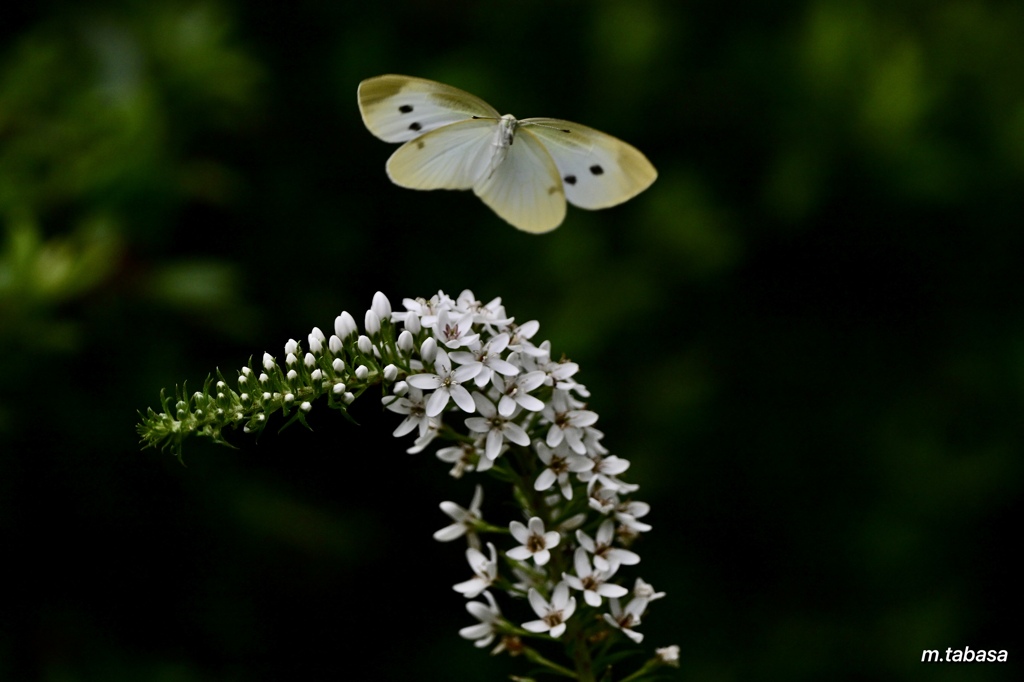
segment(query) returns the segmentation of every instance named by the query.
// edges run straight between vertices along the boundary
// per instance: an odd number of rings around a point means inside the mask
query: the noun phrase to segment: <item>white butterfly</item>
[[[497,214],[518,229],[534,233],[548,232],[561,224],[566,213],[566,200],[583,209],[607,208],[626,201],[650,186],[658,173],[642,153],[623,141],[588,127],[558,119],[542,118],[516,119],[511,115],[500,116],[494,108],[471,94],[438,82],[401,75],[384,75],[364,80],[358,87],[358,102],[364,123],[373,134],[386,142],[405,142],[387,161],[387,174],[396,185],[413,189],[471,189]]]

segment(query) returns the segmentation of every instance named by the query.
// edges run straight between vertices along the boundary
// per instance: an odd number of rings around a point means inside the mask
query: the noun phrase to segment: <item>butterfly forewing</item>
[[[537,233],[550,231],[563,222],[566,200],[580,208],[599,209],[622,203],[649,187],[658,174],[643,154],[615,137],[581,125],[557,119],[533,118],[518,122],[511,116],[502,117],[486,102],[459,89],[430,80],[400,75],[385,75],[364,80],[358,88],[358,102],[363,121],[372,134],[388,142],[405,142],[388,160],[387,173],[395,184],[414,189],[473,189],[478,196],[502,218],[521,230]]]
[[[630,145],[612,136],[582,125],[558,119],[531,118],[520,121],[520,133],[528,131],[540,139],[558,167],[567,200],[574,205],[586,209],[598,209],[617,205],[635,196],[651,185],[657,177],[657,172],[643,154]]]
[[[407,142],[394,153],[387,162],[387,174],[394,183],[407,188],[426,190],[437,189],[469,189],[487,174],[497,150],[491,145],[498,122],[490,119],[469,119],[447,125]]]
[[[534,233],[547,232],[560,225],[565,216],[566,206],[558,168],[540,140],[531,131],[520,128],[515,134],[514,140],[502,161],[474,187],[474,192],[498,215],[518,229]]]
[[[364,124],[375,136],[388,142],[404,142],[446,125],[478,116],[490,119],[499,119],[499,113],[482,100],[457,88],[433,81],[401,75],[384,75],[361,81],[358,90],[358,102]]]

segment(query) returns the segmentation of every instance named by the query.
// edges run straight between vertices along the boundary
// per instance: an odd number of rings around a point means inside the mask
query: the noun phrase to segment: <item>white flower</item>
[[[535,320],[531,320],[521,325],[509,324],[508,329],[510,336],[509,349],[515,351],[522,352],[531,355],[537,355],[536,348],[529,340],[539,331],[539,322]]]
[[[535,481],[534,488],[538,491],[548,490],[557,481],[563,496],[568,500],[572,500],[572,486],[568,476],[570,472],[579,474],[587,471],[595,465],[589,458],[566,451],[566,448],[560,446],[557,452],[549,448],[543,443],[538,442],[535,447],[538,456],[546,466]]]
[[[474,380],[475,384],[482,388],[489,383],[494,372],[497,372],[506,376],[513,376],[519,373],[519,368],[500,357],[501,352],[505,350],[509,340],[508,333],[503,333],[490,339],[479,349],[471,351],[454,351],[449,355],[453,361],[461,365],[480,365],[480,370]]]
[[[521,407],[532,412],[538,412],[544,409],[544,403],[528,393],[543,384],[545,375],[540,371],[517,375],[504,380],[500,374],[494,374],[492,380],[496,389],[502,394],[498,406],[498,410],[501,415],[507,417],[512,415],[517,404]]]
[[[482,487],[477,484],[469,509],[464,509],[452,502],[446,500],[440,504],[440,509],[452,519],[454,523],[437,531],[433,535],[434,539],[444,542],[452,541],[468,533],[470,544],[479,548],[479,541],[476,536],[475,529],[475,523],[483,519],[480,511],[483,495]]]
[[[423,394],[420,389],[410,387],[406,395],[396,398],[389,396],[381,399],[387,409],[397,413],[406,415],[406,417],[393,433],[394,437],[400,437],[409,433],[418,428],[420,437],[424,436],[434,420],[426,416],[426,405]]]
[[[414,441],[414,445],[405,451],[409,454],[417,454],[425,449],[439,434],[440,420],[436,419],[431,419],[427,429],[426,433],[420,436]],[[351,395],[349,392],[345,395]]]
[[[666,665],[679,668],[680,647],[676,645],[672,645],[668,647],[656,648],[656,656]]]
[[[587,452],[584,442],[585,428],[594,424],[598,419],[598,415],[594,411],[573,409],[569,403],[569,397],[567,393],[555,390],[551,403],[545,406],[543,413],[545,419],[551,423],[546,439],[547,446],[554,447],[565,440],[573,451],[582,455]]]
[[[460,636],[467,639],[476,640],[473,645],[479,648],[487,647],[493,641],[499,625],[502,621],[502,616],[494,599],[489,592],[485,591],[483,595],[487,599],[488,605],[481,602],[467,602],[466,607],[467,611],[480,621],[478,624],[462,628],[459,632]]]
[[[603,514],[608,515],[615,511],[616,507],[619,503],[619,499],[615,490],[607,488],[601,488],[596,486],[589,490],[588,504],[593,509]]]
[[[509,526],[512,536],[522,544],[505,553],[510,558],[523,561],[532,556],[537,566],[544,566],[550,559],[550,548],[558,545],[560,537],[557,531],[545,531],[544,522],[538,517],[533,517],[528,520],[529,528],[518,521],[511,521]]]
[[[477,549],[471,547],[466,550],[466,558],[475,575],[470,580],[454,585],[453,589],[463,594],[468,598],[474,598],[491,586],[496,579],[498,570],[496,549],[493,543],[487,542],[490,555],[490,559]]]
[[[580,480],[588,483],[588,489],[592,489],[594,485],[599,483],[604,488],[619,491],[628,492],[631,486],[620,481],[616,476],[629,468],[630,464],[628,460],[613,455],[608,457],[592,456],[591,458],[594,464],[593,468],[579,476]]]
[[[647,583],[638,577],[635,582],[633,593],[634,597],[644,598],[648,600],[648,602],[657,600],[666,596],[666,592],[656,592],[651,584]]]
[[[596,536],[596,540],[591,538],[581,530],[576,532],[577,539],[581,546],[594,557],[594,563],[598,570],[614,572],[621,565],[634,565],[640,563],[640,556],[629,550],[611,546],[615,535],[613,521],[609,519],[600,524]]]
[[[652,529],[652,526],[643,522],[636,520],[648,514],[651,506],[647,503],[639,501],[630,501],[620,503],[616,506],[615,515],[616,519],[627,528],[635,533],[646,532]]]
[[[493,467],[493,462],[482,455],[479,449],[476,445],[468,443],[462,443],[458,445],[441,448],[436,452],[436,456],[443,461],[454,465],[448,473],[455,479],[461,478],[464,472],[471,471],[484,472]]]
[[[407,378],[409,385],[421,389],[434,391],[428,400],[426,406],[426,416],[433,417],[439,415],[447,407],[450,397],[463,411],[472,413],[475,409],[475,403],[468,390],[461,383],[470,379],[480,370],[480,366],[463,366],[453,371],[449,357],[443,349],[438,349],[434,364],[436,374],[425,373],[412,375]]]
[[[549,632],[550,636],[557,638],[566,631],[566,622],[574,613],[576,605],[575,598],[569,596],[569,586],[564,582],[559,582],[554,589],[550,603],[542,597],[536,589],[530,588],[528,595],[529,602],[540,619],[523,623],[522,627],[531,632],[538,633]]]
[[[530,438],[520,425],[499,415],[497,409],[491,401],[479,393],[473,393],[472,396],[477,410],[483,417],[470,417],[465,420],[467,428],[475,433],[486,434],[485,456],[493,462],[499,455],[505,440],[525,447],[530,445]]]
[[[620,607],[619,600],[614,598],[609,600],[612,614],[603,614],[604,620],[616,628],[620,630],[636,643],[640,643],[644,635],[632,630],[641,623],[640,619],[647,606],[648,600],[643,598],[634,598],[627,605],[624,610]]]
[[[437,317],[437,320],[433,327],[434,337],[441,343],[450,348],[454,349],[473,346],[479,339],[479,334],[472,333],[473,313],[462,314],[457,320],[452,321],[447,310],[442,310]]]
[[[495,298],[486,304],[476,299],[472,291],[464,290],[459,296],[457,301],[461,309],[474,313],[474,323],[483,325],[492,332],[494,326],[502,326],[510,324],[513,320],[507,317],[500,297]]]
[[[576,572],[575,576],[563,572],[563,578],[572,588],[584,591],[584,598],[587,604],[593,607],[599,607],[602,602],[602,597],[617,598],[625,596],[629,592],[625,587],[604,582],[611,577],[614,571],[596,571],[592,569],[587,552],[582,546],[575,551],[574,560]]]

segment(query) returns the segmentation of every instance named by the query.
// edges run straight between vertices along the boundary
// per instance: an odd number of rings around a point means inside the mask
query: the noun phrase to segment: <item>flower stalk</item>
[[[306,415],[322,402],[349,418],[348,406],[373,386],[383,392],[382,405],[401,418],[392,435],[414,438],[407,452],[417,454],[437,444],[436,457],[450,466],[451,477],[496,480],[520,509],[518,517],[485,521],[482,510],[484,487],[478,483],[468,509],[448,500],[439,506],[452,522],[433,534],[442,543],[465,539],[468,569],[454,586],[477,622],[459,631],[480,649],[500,640],[492,652],[520,655],[557,676],[588,682],[598,679],[636,682],[653,678],[659,669],[678,664],[678,647],[666,647],[637,670],[625,671],[623,646],[634,650],[644,638],[637,629],[651,602],[663,596],[638,577],[631,591],[621,584],[620,569],[641,562],[632,545],[652,527],[643,521],[650,507],[634,497],[639,487],[621,478],[630,462],[609,454],[595,425],[600,417],[587,407],[588,390],[576,381],[577,363],[553,359],[549,342],[535,343],[538,322],[516,323],[497,299],[484,304],[466,290],[454,299],[441,292],[428,299],[404,299],[404,312],[393,311],[387,298],[379,292],[365,315],[362,335],[350,313],[339,314],[330,337],[315,327],[304,344],[292,339],[285,343],[283,364],[266,352],[258,366],[251,359],[230,382],[219,370],[191,395],[183,384],[173,400],[161,392],[162,413],[148,409],[137,427],[144,446],[171,450],[180,460],[185,439],[198,435],[226,445],[225,429],[241,427],[247,433],[260,434],[279,411],[285,427],[296,422],[306,425]],[[550,659],[561,648],[564,664]]]

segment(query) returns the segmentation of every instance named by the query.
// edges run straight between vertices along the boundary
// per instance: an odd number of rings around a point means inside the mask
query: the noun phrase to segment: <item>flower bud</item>
[[[355,321],[347,311],[343,311],[335,320],[335,334],[342,339],[344,339],[358,331]]]
[[[404,322],[405,329],[409,331],[412,334],[418,334],[422,329],[420,317],[413,312],[408,312]]]
[[[437,350],[437,343],[433,337],[428,337],[422,344],[420,350],[420,356],[425,363],[432,364],[436,358]]]
[[[374,336],[380,333],[381,323],[379,316],[372,310],[367,310],[364,317],[364,325],[367,335]]]
[[[391,305],[388,299],[382,292],[379,291],[374,294],[371,306],[371,310],[377,315],[380,320],[389,320],[392,313]]]

